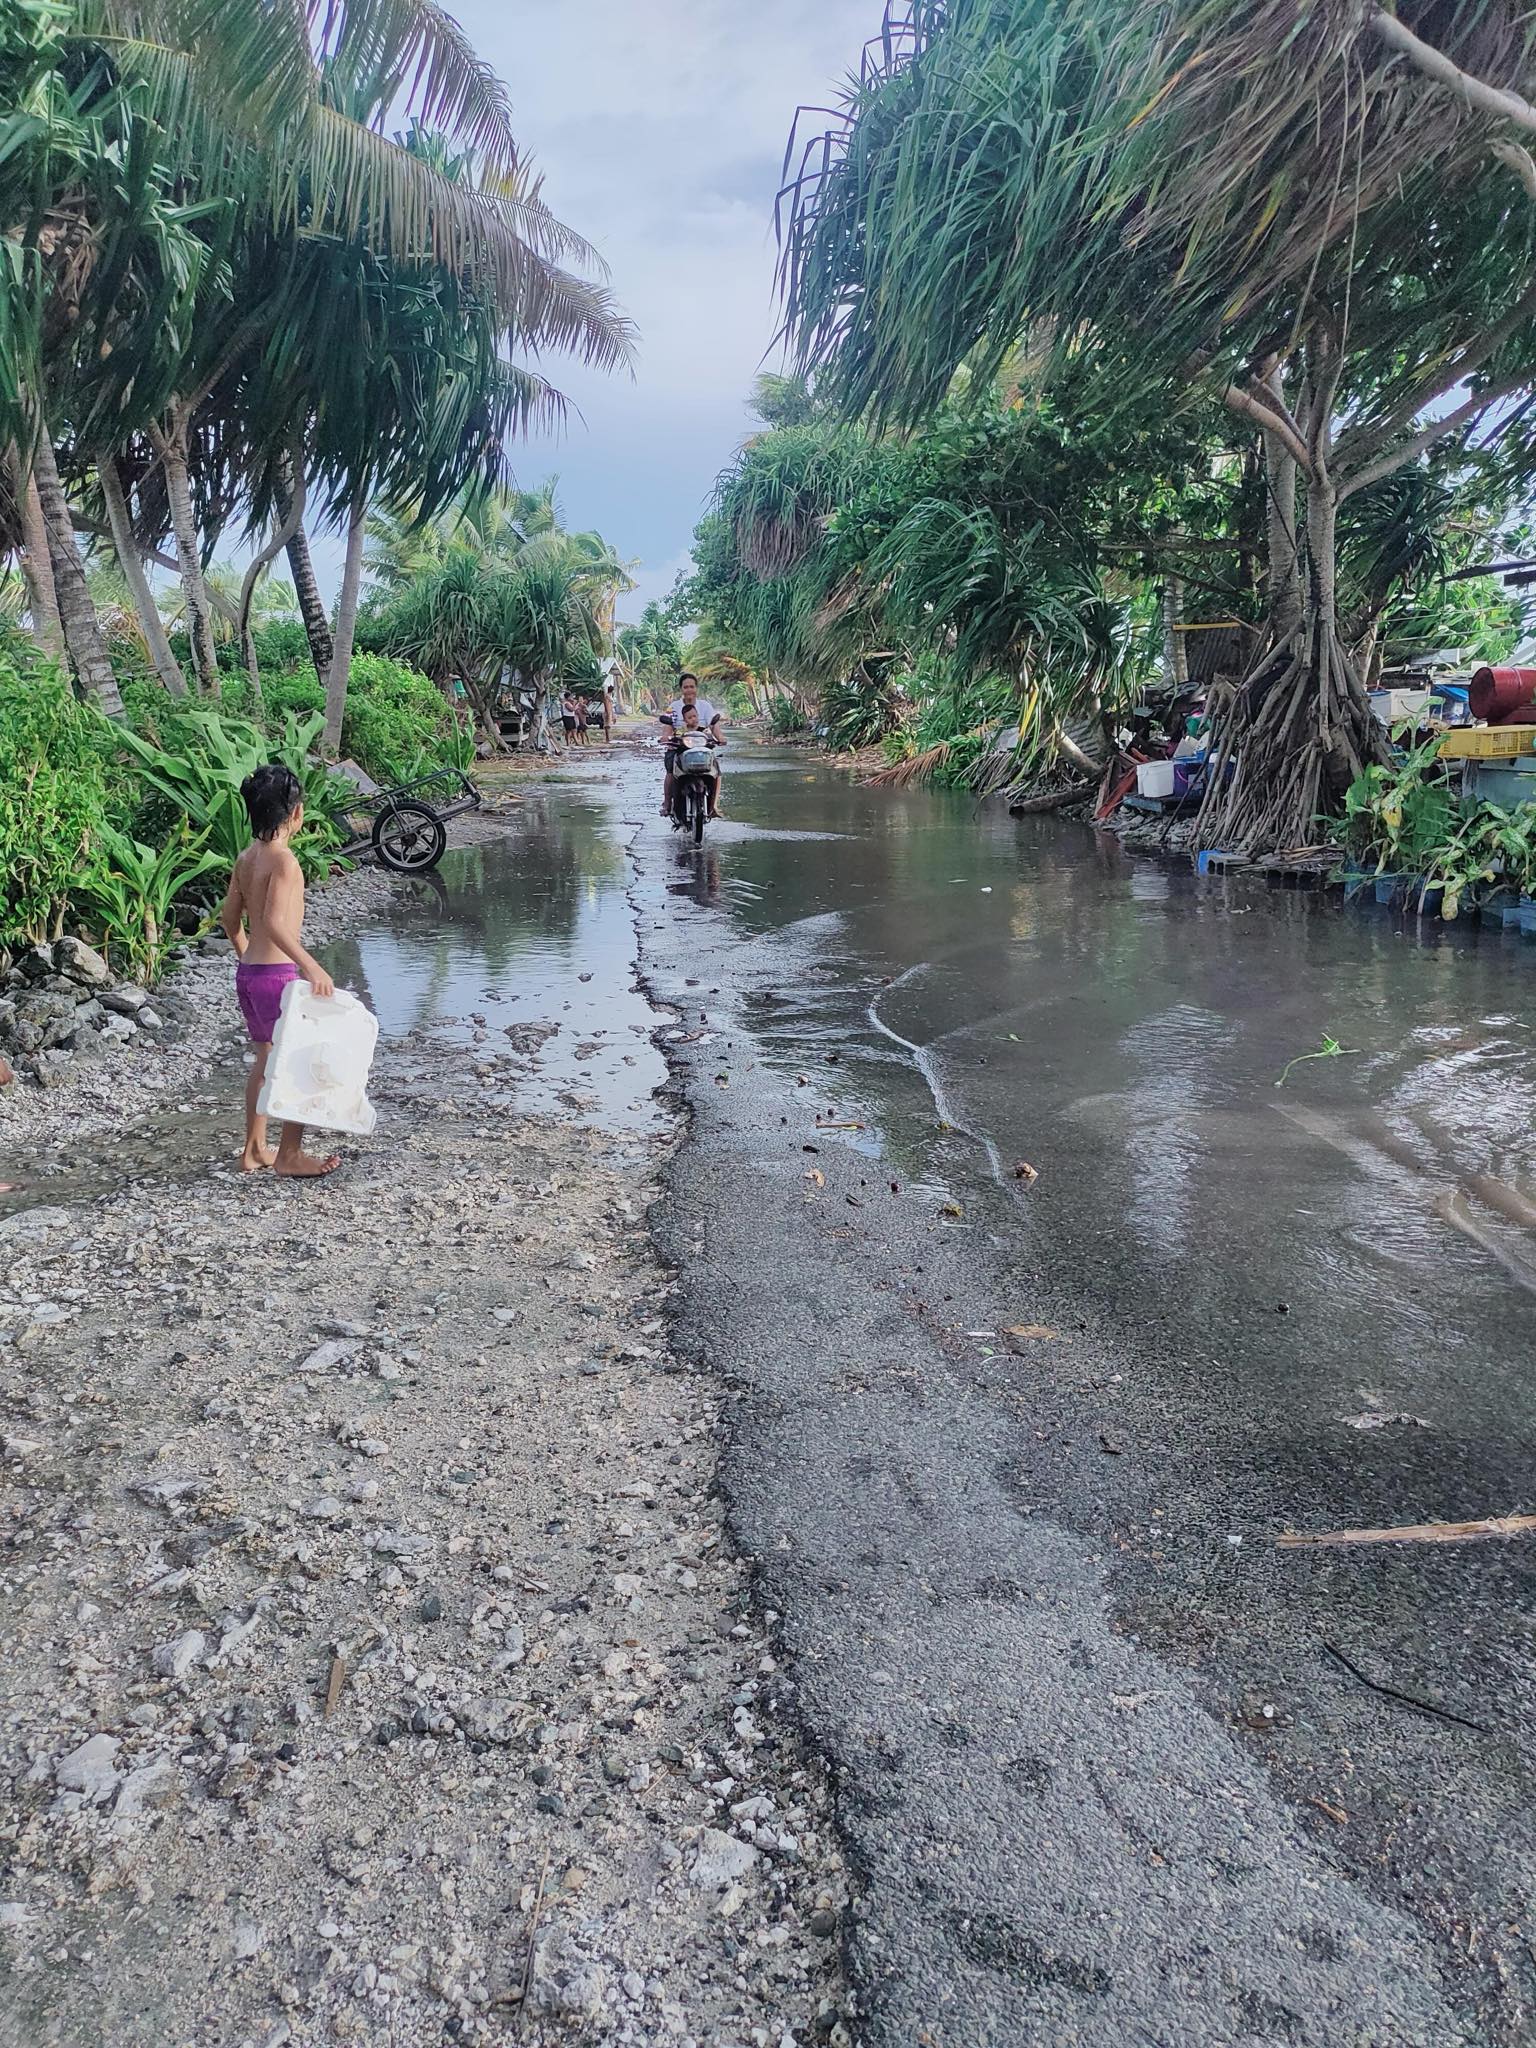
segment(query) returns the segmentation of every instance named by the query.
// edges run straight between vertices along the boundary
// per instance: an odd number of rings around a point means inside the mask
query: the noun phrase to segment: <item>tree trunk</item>
[[[1303,599],[1296,520],[1297,464],[1294,456],[1278,436],[1264,434],[1268,568],[1268,608],[1272,628],[1278,637],[1288,635],[1298,622],[1303,606]]]
[[[547,679],[539,678],[535,680],[533,708],[531,722],[531,737],[535,751],[541,754],[553,751],[548,732],[547,715],[548,693]]]
[[[500,670],[488,681],[473,675],[466,669],[460,678],[470,708],[472,729],[477,726],[483,742],[496,752],[504,751],[495,711],[495,694],[500,682]]]
[[[1189,678],[1186,646],[1184,636],[1178,629],[1182,610],[1183,590],[1182,580],[1174,574],[1165,579],[1162,589],[1162,607],[1165,677],[1170,688],[1181,693],[1187,686]]]
[[[275,558],[301,529],[304,507],[304,492],[301,473],[299,488],[283,495],[276,525],[265,545],[254,557],[242,582],[236,622],[242,657],[256,704],[261,701],[261,681],[251,622],[255,593],[261,578]]]
[[[1338,484],[1332,475],[1334,404],[1342,362],[1336,326],[1326,308],[1320,308],[1307,338],[1299,413],[1308,462],[1300,466],[1294,451],[1266,432],[1266,474],[1270,485],[1271,631],[1268,645],[1217,721],[1196,837],[1199,847],[1253,856],[1313,844],[1327,837],[1327,820],[1339,814],[1347,787],[1367,764],[1390,761],[1389,740],[1372,716],[1361,678],[1340,636],[1336,597]],[[1294,528],[1297,472],[1306,478],[1306,519],[1299,543]],[[1285,404],[1279,366],[1266,379],[1278,405]]]
[[[201,561],[189,476],[187,438],[188,424],[185,408],[174,400],[168,414],[168,428],[151,425],[150,433],[164,466],[169,507],[184,595],[189,639],[200,691],[215,698],[220,694],[220,681],[211,620],[211,607]]]
[[[44,654],[63,664],[66,653],[62,623],[59,613],[47,531],[34,475],[13,445],[7,452],[7,467],[18,509],[22,535],[20,564],[28,595],[28,608],[33,635]]]
[[[66,651],[80,689],[93,697],[108,716],[122,720],[124,708],[104,636],[87,587],[82,563],[75,545],[71,511],[63,489],[46,423],[41,420],[32,458],[32,472],[45,525],[57,603]]]
[[[326,708],[322,747],[332,758],[339,752],[359,600],[367,500],[360,491],[350,510],[343,575],[339,596],[332,658],[326,681]]]
[[[332,663],[333,642],[326,610],[320,595],[306,532],[301,524],[286,544],[296,595],[318,679],[323,685],[327,683]],[[296,478],[291,472],[280,486],[279,508],[285,518],[291,509]]]
[[[98,471],[115,550],[146,637],[153,665],[167,692],[176,697],[187,696],[187,683],[170,647],[169,641],[134,538],[129,510],[115,458],[109,455],[99,462]]]
[[[1326,821],[1340,812],[1345,791],[1365,765],[1390,760],[1389,740],[1372,716],[1362,680],[1340,636],[1336,611],[1336,495],[1327,480],[1309,485],[1305,532],[1304,589],[1300,614],[1289,630],[1279,631],[1218,722],[1197,833],[1198,846],[1249,856],[1314,844],[1326,837]]]

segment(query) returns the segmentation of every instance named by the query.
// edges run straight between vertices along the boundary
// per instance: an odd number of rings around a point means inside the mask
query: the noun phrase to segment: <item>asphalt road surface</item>
[[[726,818],[694,852],[656,818],[655,763],[626,760],[615,789],[648,993],[677,1013],[662,1041],[694,1120],[658,1224],[680,1274],[680,1339],[732,1389],[725,1481],[735,1530],[780,1621],[803,1725],[831,1767],[866,1899],[849,1941],[869,2041],[885,2044],[1305,2044],[1520,2043],[1533,2034],[1530,1544],[1277,1549],[1276,1534],[1503,1514],[1531,1503],[1536,961],[1500,941],[1427,933],[1336,904],[1137,864],[1073,826],[1014,821],[953,795],[860,790],[789,751],[743,749],[729,757]],[[1351,1051],[1277,1076],[1328,1032]]]

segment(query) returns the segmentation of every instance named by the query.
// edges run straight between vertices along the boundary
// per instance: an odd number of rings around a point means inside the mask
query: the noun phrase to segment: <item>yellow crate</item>
[[[1536,724],[1455,728],[1446,734],[1439,749],[1439,759],[1485,759],[1512,758],[1536,751]]]

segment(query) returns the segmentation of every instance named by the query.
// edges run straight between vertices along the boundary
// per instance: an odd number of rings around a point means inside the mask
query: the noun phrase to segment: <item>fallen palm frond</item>
[[[873,787],[907,788],[927,780],[948,764],[954,751],[954,742],[943,741],[876,771],[866,778],[866,785]]]

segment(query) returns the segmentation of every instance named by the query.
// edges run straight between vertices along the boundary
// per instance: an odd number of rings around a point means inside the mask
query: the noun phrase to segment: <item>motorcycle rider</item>
[[[684,709],[691,706],[697,710],[699,726],[719,745],[724,745],[721,727],[721,714],[706,700],[700,698],[698,678],[690,672],[683,672],[678,679],[679,695],[660,717],[659,723],[671,734],[664,755],[665,775],[661,816],[670,818],[674,793],[678,738],[684,725]],[[719,816],[720,771],[716,760],[710,786],[709,815],[712,819]]]

